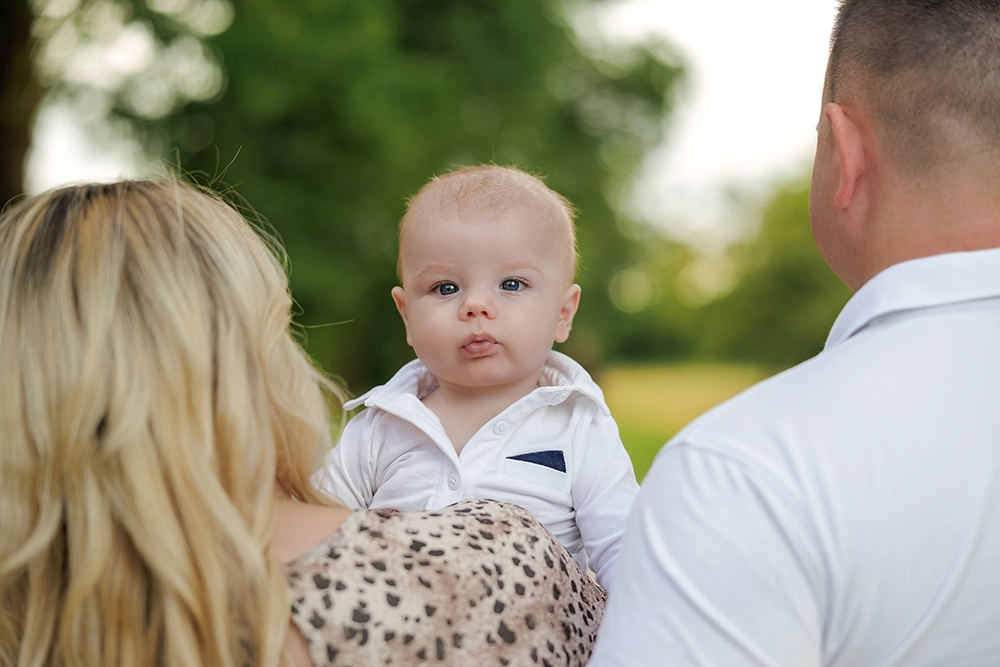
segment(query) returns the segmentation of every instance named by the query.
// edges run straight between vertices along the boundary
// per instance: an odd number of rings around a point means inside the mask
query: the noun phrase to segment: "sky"
[[[686,60],[688,80],[668,125],[667,139],[662,147],[652,151],[636,185],[635,209],[639,216],[666,228],[686,241],[711,247],[742,232],[734,210],[748,200],[760,201],[783,179],[807,175],[812,162],[830,34],[837,4],[836,0],[718,0],[708,3],[685,0],[625,0],[601,17],[606,30],[634,39],[653,32],[666,36]],[[733,200],[731,192],[744,194]]]
[[[620,39],[639,39],[651,33],[662,34],[678,49],[687,67],[687,80],[668,123],[666,143],[652,151],[636,183],[630,206],[631,212],[685,241],[711,250],[746,232],[739,213],[753,208],[745,203],[763,200],[777,181],[809,173],[829,38],[837,0],[717,0],[711,3],[686,0],[621,0],[606,3],[590,18],[591,29]],[[152,171],[126,143],[102,150],[90,145],[67,109],[51,108],[43,110],[37,119],[32,152],[27,165],[27,188],[35,192],[73,181],[140,175]]]

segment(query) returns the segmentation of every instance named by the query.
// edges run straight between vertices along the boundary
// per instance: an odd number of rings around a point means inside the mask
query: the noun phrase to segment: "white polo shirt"
[[[418,359],[406,365],[387,383],[344,405],[348,410],[363,405],[367,408],[347,424],[336,447],[328,454],[323,471],[317,475],[316,484],[351,508],[411,510],[438,509],[467,498],[488,498],[520,505],[536,516],[583,565],[592,567],[600,584],[608,588],[628,513],[638,492],[633,469],[601,391],[580,364],[554,350],[548,355],[539,386],[484,425],[457,454],[436,415],[420,401],[438,386],[437,380]]]
[[[871,280],[849,301],[834,325],[822,354],[756,386],[691,423],[661,451],[647,477],[629,522],[613,591],[590,665],[824,666],[1000,666],[1000,249],[935,256],[894,265]]]

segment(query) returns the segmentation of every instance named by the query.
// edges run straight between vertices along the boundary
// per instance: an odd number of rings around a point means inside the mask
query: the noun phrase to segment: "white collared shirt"
[[[436,415],[420,401],[438,386],[436,379],[418,359],[406,365],[387,383],[344,405],[348,409],[367,407],[347,424],[317,480],[317,485],[352,508],[391,509],[402,511],[438,509],[467,498],[486,498],[518,504],[531,512],[585,565],[592,567],[599,582],[608,589],[628,513],[638,492],[633,469],[601,391],[581,366],[565,355],[552,350],[547,359],[539,386],[486,423],[457,454]]]
[[[850,300],[835,323],[822,354],[752,388],[690,424],[661,451],[644,481],[626,532],[616,582],[590,665],[688,665],[809,667],[903,665],[983,666],[1000,664],[1000,249],[928,257],[895,265],[872,279]]]

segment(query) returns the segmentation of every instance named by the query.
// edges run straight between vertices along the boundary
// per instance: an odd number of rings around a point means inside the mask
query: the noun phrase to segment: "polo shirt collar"
[[[599,406],[602,412],[610,417],[610,411],[607,406],[602,391],[583,367],[569,356],[553,350],[549,352],[540,379],[540,386],[536,391],[542,396],[547,398],[549,403],[553,404],[564,400],[570,393],[578,393],[588,398]]]
[[[571,393],[579,393],[594,401],[605,413],[610,414],[601,391],[583,367],[566,355],[550,350],[542,371],[541,386],[532,393],[548,403],[555,403],[565,399]],[[391,411],[391,404],[400,396],[424,397],[439,386],[438,379],[416,358],[402,367],[386,384],[378,386],[361,396],[344,403],[344,410],[352,410],[363,405]]]
[[[413,395],[419,397],[429,395],[438,385],[437,378],[427,370],[425,366],[418,359],[414,359],[402,367],[386,384],[377,386],[360,396],[344,403],[344,409],[352,410],[363,405],[369,407],[373,406],[384,407],[384,403],[400,395]]]
[[[950,253],[910,260],[888,267],[864,284],[848,302],[837,318],[826,341],[825,349],[829,349],[848,339],[878,318],[893,313],[985,299],[1000,298],[1000,248]]]

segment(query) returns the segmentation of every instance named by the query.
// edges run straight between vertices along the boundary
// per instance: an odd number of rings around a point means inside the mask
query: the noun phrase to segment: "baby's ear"
[[[555,338],[555,343],[562,343],[566,341],[571,330],[573,320],[578,308],[581,294],[581,289],[579,285],[573,283],[566,291],[563,298],[563,304],[560,311],[556,329]]]
[[[406,328],[406,339],[408,344],[412,347],[412,343],[409,328],[405,305],[405,293],[403,287],[397,286],[391,290],[391,294],[400,315]]]

